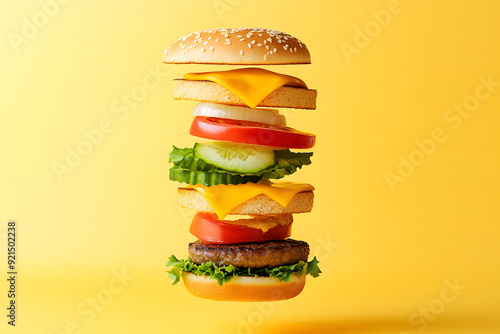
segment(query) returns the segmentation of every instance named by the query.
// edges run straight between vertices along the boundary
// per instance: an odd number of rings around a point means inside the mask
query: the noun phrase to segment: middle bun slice
[[[198,80],[174,79],[174,99],[179,100],[188,100],[219,103],[229,105],[246,106],[245,102],[233,93],[215,82]],[[262,107],[287,108],[306,109],[316,109],[316,105],[317,91],[313,89],[300,88],[288,86],[282,86],[263,99],[257,106]]]
[[[247,200],[230,210],[227,214],[238,215],[273,215],[287,213],[293,214],[310,212],[313,206],[314,196],[313,191],[305,191],[296,193],[289,203],[285,207],[270,197],[264,194],[260,194]],[[214,209],[202,194],[198,190],[187,188],[178,188],[178,202],[181,207],[201,212],[216,213]]]

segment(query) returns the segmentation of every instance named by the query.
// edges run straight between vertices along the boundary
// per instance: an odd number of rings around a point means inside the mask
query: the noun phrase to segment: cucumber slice
[[[275,158],[275,154],[273,150],[257,150],[255,145],[251,145],[228,142],[210,142],[208,143],[196,143],[194,147],[194,157],[227,171],[243,173],[257,173],[276,164]]]
[[[226,173],[206,172],[197,171],[195,172],[178,168],[179,167],[172,167],[169,172],[169,176],[170,180],[190,184],[201,184],[207,186],[211,186],[221,184],[227,185],[230,184],[241,184],[249,182],[256,183],[262,178],[254,175],[248,176],[235,175]]]

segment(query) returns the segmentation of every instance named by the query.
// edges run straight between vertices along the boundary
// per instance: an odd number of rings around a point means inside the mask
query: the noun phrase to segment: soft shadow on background
[[[344,333],[348,334],[355,333],[395,333],[399,334],[426,333],[476,333],[478,330],[493,333],[500,333],[500,320],[489,319],[479,316],[471,316],[473,315],[450,320],[445,319],[433,323],[429,323],[427,328],[417,327],[412,327],[406,319],[376,318],[355,319],[355,318],[339,320],[303,321],[287,322],[264,325],[253,333],[264,334],[291,334],[314,333]]]

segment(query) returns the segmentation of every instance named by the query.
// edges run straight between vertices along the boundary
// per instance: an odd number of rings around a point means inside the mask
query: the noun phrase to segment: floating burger
[[[230,301],[268,301],[289,299],[299,294],[304,287],[307,275],[318,276],[320,272],[315,258],[308,262],[309,248],[307,242],[290,239],[293,214],[310,212],[313,205],[313,186],[304,183],[274,182],[269,180],[280,179],[311,163],[312,153],[302,151],[314,147],[315,135],[287,127],[285,118],[276,108],[315,109],[317,92],[311,89],[300,79],[255,67],[246,67],[233,70],[185,74],[183,78],[174,80],[174,99],[201,101],[194,109],[194,119],[190,128],[190,135],[206,139],[190,148],[173,148],[169,156],[171,164],[170,179],[188,185],[178,189],[179,206],[197,211],[189,230],[198,240],[189,244],[189,257],[184,261],[172,256],[167,261],[167,274],[177,283],[181,278],[190,293],[201,298]],[[306,45],[293,36],[278,31],[252,28],[233,29],[229,28],[190,33],[174,42],[164,53],[163,60],[169,64],[202,64],[251,65],[310,64],[310,55]]]

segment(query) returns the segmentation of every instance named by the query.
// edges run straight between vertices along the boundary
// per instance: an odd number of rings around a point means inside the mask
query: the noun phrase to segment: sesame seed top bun
[[[293,64],[311,64],[310,54],[305,44],[293,36],[279,31],[256,28],[219,28],[200,32],[194,32],[180,38],[165,50],[163,57],[164,63],[177,64],[193,63],[202,64],[256,65]]]

